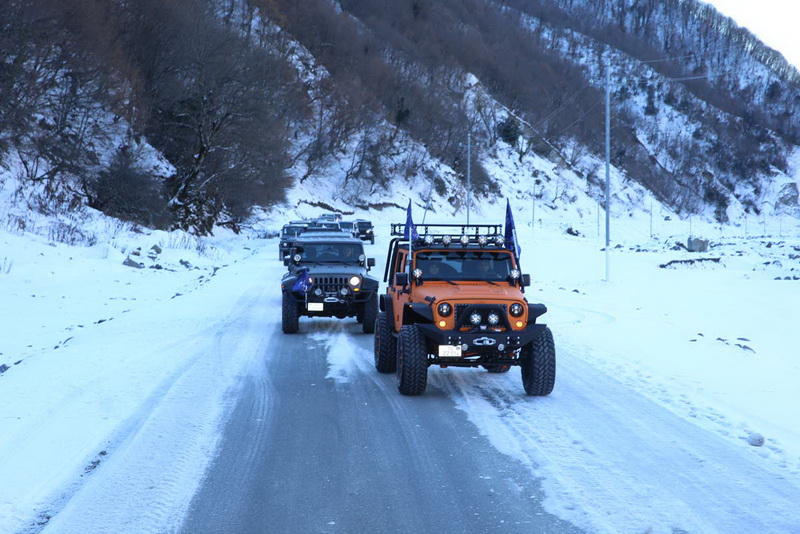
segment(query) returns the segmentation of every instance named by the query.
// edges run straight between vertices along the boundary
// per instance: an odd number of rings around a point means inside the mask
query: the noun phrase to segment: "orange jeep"
[[[523,385],[527,395],[545,396],[553,390],[555,378],[555,350],[552,334],[548,327],[535,321],[547,311],[543,304],[528,304],[523,289],[530,284],[530,276],[521,274],[515,246],[509,244],[502,232],[502,225],[445,225],[433,224],[413,226],[410,233],[407,224],[393,224],[384,278],[388,286],[387,292],[381,296],[375,326],[374,358],[376,369],[383,373],[397,372],[399,392],[406,395],[420,395],[426,390],[428,366],[484,367],[490,373],[506,372],[513,366],[520,366]]]

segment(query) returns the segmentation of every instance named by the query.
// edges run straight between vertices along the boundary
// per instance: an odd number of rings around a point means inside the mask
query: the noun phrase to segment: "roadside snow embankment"
[[[69,246],[32,235],[0,234],[3,252],[11,267],[0,275],[0,370],[0,404],[4,408],[0,424],[0,532],[37,531],[47,525],[59,531],[78,531],[81,525],[123,531],[148,531],[178,520],[215,447],[217,426],[225,408],[225,392],[236,385],[236,379],[260,352],[265,337],[263,327],[272,313],[272,306],[260,306],[269,279],[279,275],[265,270],[263,256],[273,247],[231,236],[209,241],[198,249],[174,234],[131,235],[91,247]],[[96,477],[100,465],[109,474],[123,463],[127,466],[120,477]],[[143,503],[157,503],[142,516]],[[127,259],[143,266],[123,266]]]
[[[539,236],[526,247],[530,255],[527,268],[534,271],[534,289],[529,298],[545,302],[551,310],[545,318],[557,334],[558,344],[672,410],[747,447],[757,433],[764,436],[763,447],[751,451],[796,474],[800,474],[800,413],[795,409],[797,384],[800,380],[800,364],[795,347],[800,346],[796,306],[800,299],[800,240],[775,238],[725,239],[705,254],[690,254],[656,242],[611,250],[611,282],[602,282],[604,258],[597,244],[588,240]],[[596,273],[596,281],[586,281],[589,271]],[[697,262],[700,258],[720,261]]]

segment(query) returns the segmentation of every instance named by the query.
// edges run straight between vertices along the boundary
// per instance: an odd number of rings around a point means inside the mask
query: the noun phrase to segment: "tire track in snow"
[[[677,529],[693,532],[798,532],[800,520],[795,504],[800,498],[797,480],[788,480],[746,451],[680,418],[580,360],[563,353],[559,355],[559,375],[553,395],[547,398],[526,398],[522,392],[517,370],[504,377],[464,372],[432,373],[433,383],[451,393],[458,406],[498,450],[523,462],[542,482],[547,495],[546,509],[589,530],[601,532],[638,531],[671,532]]]
[[[210,338],[195,349],[195,355],[162,389],[163,393],[152,398],[137,414],[135,424],[126,425],[130,434],[124,438],[107,462],[100,466],[45,528],[44,533],[99,531],[147,533],[171,531],[177,529],[205,470],[214,456],[218,443],[218,429],[243,383],[242,377],[267,351],[271,335],[265,335],[263,325],[268,324],[278,298],[268,297],[263,287],[242,298],[224,321],[214,326]],[[266,398],[258,413],[263,413],[269,408]]]

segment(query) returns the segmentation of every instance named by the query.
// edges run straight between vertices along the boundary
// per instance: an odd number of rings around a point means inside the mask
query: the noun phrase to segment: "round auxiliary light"
[[[342,287],[339,291],[339,293],[343,296],[344,296],[348,295],[349,291],[350,290],[346,287]]]
[[[366,259],[366,256],[364,254],[360,254],[358,257],[359,262],[363,263]]]
[[[302,256],[298,254],[295,254],[293,257],[293,261],[296,263],[298,263],[302,260]]]
[[[349,280],[349,284],[354,287],[359,285],[361,282],[361,278],[358,276],[352,276]]]
[[[449,235],[446,235],[442,236],[442,244],[446,246],[450,245],[451,241],[451,237]]]
[[[460,243],[465,246],[469,244],[469,236],[465,235],[462,235],[460,238]]]
[[[424,243],[427,245],[432,245],[434,241],[434,240],[433,236],[429,235],[425,235],[423,239]]]
[[[452,312],[452,306],[448,303],[440,303],[437,310],[440,316],[445,317],[449,316]]]
[[[467,344],[463,344],[461,345],[462,351],[466,352],[468,350],[468,346]]]
[[[510,272],[510,277],[514,280],[516,280],[520,278],[520,271],[517,269],[512,269]]]
[[[498,344],[498,351],[503,352],[505,349],[505,345],[501,343],[502,344]]]
[[[418,268],[415,268],[412,272],[412,276],[416,279],[420,279],[422,276],[422,270]]]
[[[496,325],[499,323],[500,319],[499,315],[493,312],[488,315],[487,320],[490,325]]]
[[[505,242],[505,240],[502,236],[498,236],[495,240],[496,245],[499,246],[503,246]]]
[[[487,242],[488,241],[486,236],[482,235],[478,237],[478,242],[481,247],[486,246]]]
[[[322,296],[323,292],[321,288],[317,287],[316,289],[315,287],[314,294],[317,296]]]
[[[479,325],[481,322],[482,318],[480,314],[478,313],[472,313],[469,318],[471,323],[474,325]]]
[[[523,314],[524,310],[523,306],[519,303],[512,303],[509,310],[511,315],[515,317],[519,317]]]

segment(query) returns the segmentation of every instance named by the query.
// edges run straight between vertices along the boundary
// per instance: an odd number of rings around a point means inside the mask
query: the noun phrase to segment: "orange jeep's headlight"
[[[522,316],[524,312],[524,308],[522,304],[518,303],[512,303],[509,309],[510,314],[514,317],[518,317]]]
[[[452,307],[449,303],[445,302],[438,304],[437,310],[439,315],[443,317],[448,317],[452,312]]]

